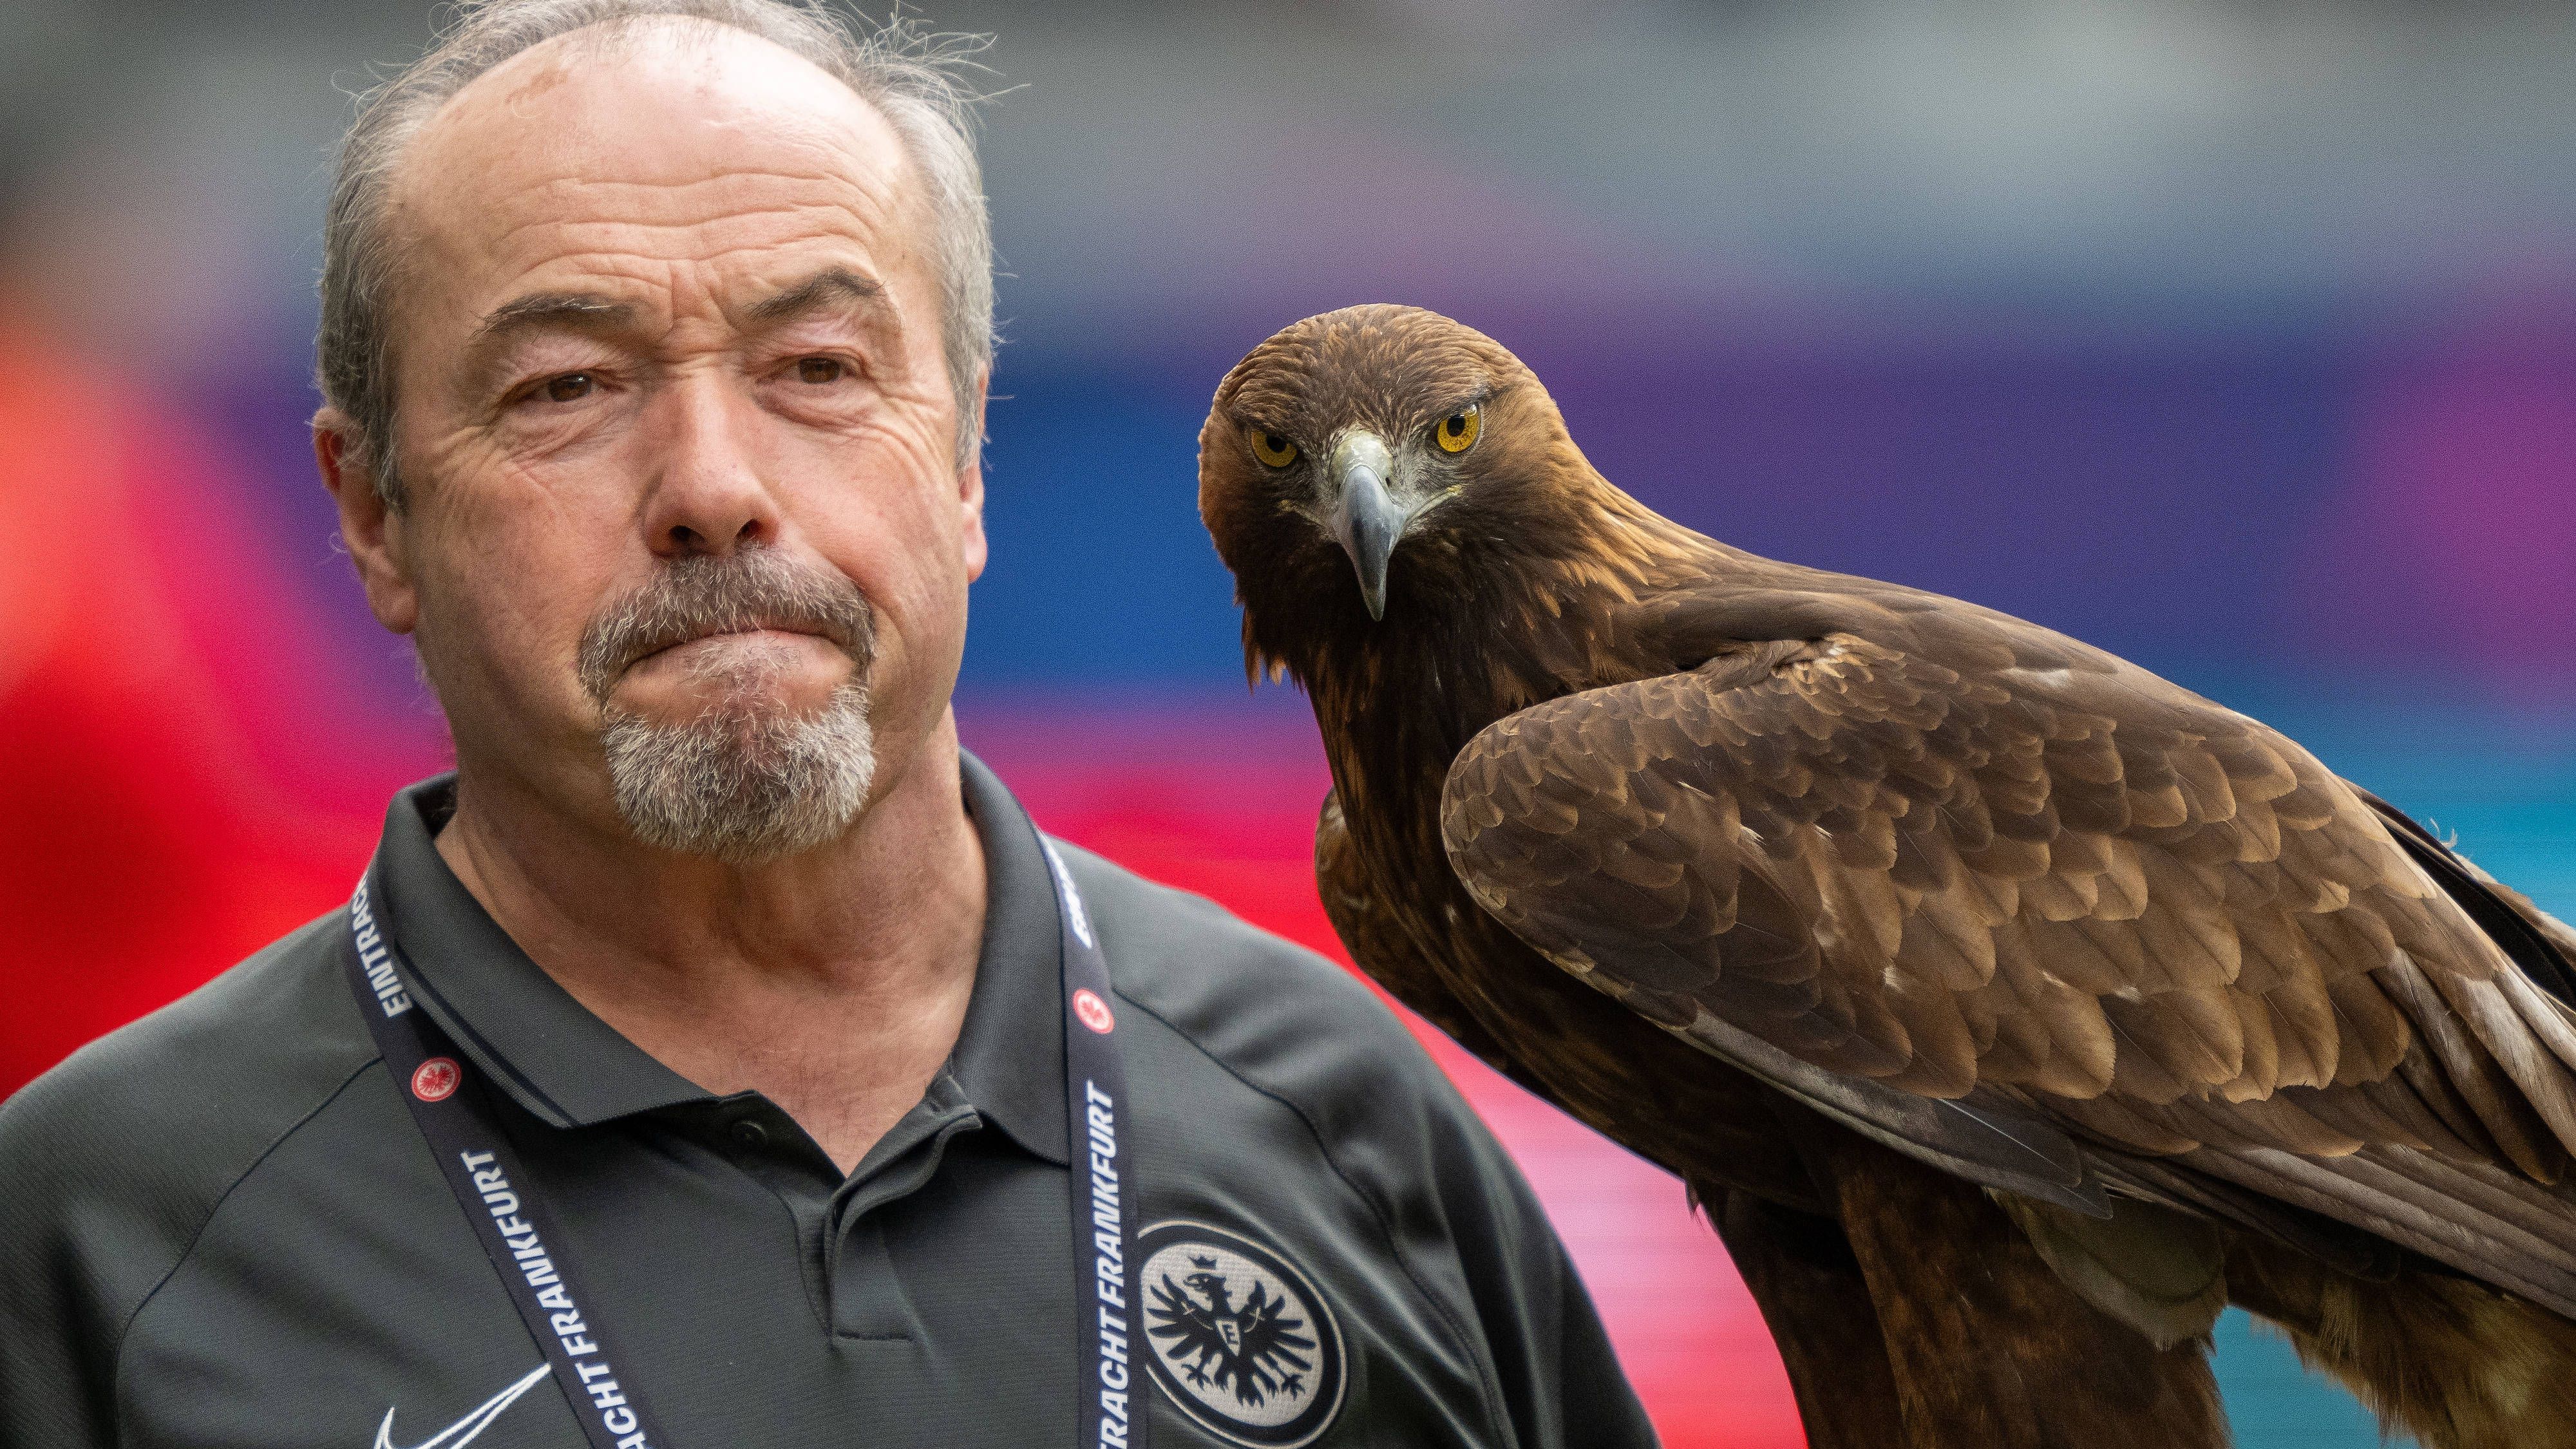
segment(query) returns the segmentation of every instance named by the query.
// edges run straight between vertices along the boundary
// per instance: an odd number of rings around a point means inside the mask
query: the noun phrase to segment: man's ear
[[[394,633],[409,634],[417,622],[417,592],[407,566],[403,535],[405,516],[387,507],[380,494],[375,473],[357,444],[358,430],[345,413],[327,405],[312,420],[315,456],[322,479],[338,507],[342,536],[376,619]]]
[[[967,579],[971,582],[980,577],[988,559],[988,543],[983,526],[984,485],[980,461],[990,377],[989,366],[978,375],[971,423],[978,445],[970,455],[970,460],[957,472],[960,502],[964,517],[963,545]]]

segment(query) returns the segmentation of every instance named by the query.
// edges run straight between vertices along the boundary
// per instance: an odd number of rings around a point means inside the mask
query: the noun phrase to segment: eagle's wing
[[[2549,1190],[2576,1139],[2576,1016],[2537,986],[2398,842],[2363,797],[2277,732],[2055,635],[2044,668],[2016,662],[2007,620],[1962,609],[1935,657],[1844,631],[1723,653],[1695,670],[1564,697],[1504,718],[1475,737],[1451,767],[1441,817],[1451,860],[1476,898],[1539,951],[1643,1015],[1892,1143],[1982,1181],[2064,1201],[2075,1137],[2191,1167],[2372,1230],[2569,1311],[2576,1302],[2576,1208]]]
[[[2421,825],[2374,794],[2355,786],[2354,791],[2378,814],[2398,844],[2527,975],[2563,1003],[2576,1007],[2576,931],[2446,846]]]
[[[1295,1330],[1304,1326],[1304,1320],[1287,1316],[1287,1298],[1272,1298],[1266,1285],[1256,1283],[1242,1313],[1242,1355],[1246,1361],[1259,1364],[1267,1371],[1275,1374],[1308,1369],[1312,1360],[1305,1355],[1316,1347],[1316,1340]]]
[[[1315,843],[1316,882],[1325,913],[1355,964],[1382,988],[1492,1068],[1542,1100],[1567,1111],[1689,1179],[1691,1191],[1704,1201],[1726,1188],[1740,1188],[1782,1205],[1810,1212],[1823,1210],[1801,1161],[1776,1131],[1766,1131],[1767,1111],[1720,1083],[1705,1083],[1689,1137],[1698,1149],[1683,1159],[1618,1130],[1618,1125],[1578,1111],[1502,1044],[1443,979],[1429,954],[1410,934],[1406,915],[1369,876],[1354,847],[1337,793],[1328,793],[1319,814]]]

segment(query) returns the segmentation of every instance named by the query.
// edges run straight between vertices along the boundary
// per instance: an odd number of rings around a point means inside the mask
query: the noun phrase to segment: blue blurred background
[[[970,740],[1028,772],[1109,760],[1056,797],[1067,822],[1163,809],[1166,871],[1311,935],[1311,902],[1283,904],[1321,778],[1293,695],[1245,697],[1230,590],[1193,510],[1195,430],[1221,371],[1268,332],[1311,311],[1381,299],[1443,309],[1513,346],[1555,390],[1581,443],[1609,476],[1673,516],[1754,551],[1949,591],[2083,636],[2280,725],[2562,913],[2576,912],[2576,152],[2576,10],[2421,0],[1841,3],[1357,0],[1312,4],[942,1],[930,24],[997,35],[985,157],[1005,273],[989,468],[994,567],[977,592],[964,698]],[[386,790],[437,763],[439,731],[404,651],[369,622],[338,558],[305,440],[319,208],[351,91],[418,51],[436,17],[423,6],[248,0],[15,0],[0,9],[0,613],[0,907],[50,922],[0,949],[0,1091],[325,905],[362,858]],[[1692,1314],[1604,1255],[1593,1273],[1674,1443],[1784,1443],[1777,1376],[1692,1399],[1695,1362],[1649,1324]],[[2247,1446],[2371,1444],[2367,1417],[2231,1318],[2219,1359]],[[1219,747],[1281,782],[1280,841],[1191,826],[1190,760]],[[73,916],[138,869],[159,883],[151,905]],[[1631,1259],[1683,1250],[1669,1225],[1625,1242]],[[1514,1135],[1546,1189],[1552,1149]]]

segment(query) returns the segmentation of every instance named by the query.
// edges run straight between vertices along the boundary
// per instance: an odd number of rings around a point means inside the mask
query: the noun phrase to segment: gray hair
[[[856,32],[820,0],[464,0],[457,19],[428,53],[364,97],[343,145],[326,217],[316,383],[325,401],[354,424],[352,464],[368,469],[386,506],[400,510],[405,495],[395,464],[390,307],[401,255],[385,219],[391,178],[405,148],[431,117],[470,82],[541,42],[594,26],[671,19],[730,27],[775,43],[836,77],[887,117],[927,189],[934,263],[941,291],[943,354],[957,409],[956,463],[961,470],[975,460],[982,440],[978,382],[989,367],[994,346],[991,230],[971,126],[979,94],[967,83],[984,38],[925,34],[898,11],[884,26]]]

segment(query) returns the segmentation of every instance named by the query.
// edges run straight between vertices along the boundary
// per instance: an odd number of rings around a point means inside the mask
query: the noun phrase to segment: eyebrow
[[[756,325],[770,325],[805,315],[834,302],[862,302],[880,305],[884,289],[880,282],[841,265],[824,269],[746,309],[746,319]]]
[[[636,311],[632,306],[595,293],[557,292],[534,294],[509,301],[486,315],[476,329],[475,342],[481,343],[525,331],[551,326],[569,326],[587,329],[618,326],[631,321]]]

